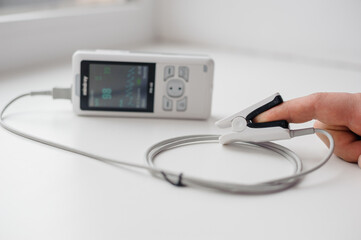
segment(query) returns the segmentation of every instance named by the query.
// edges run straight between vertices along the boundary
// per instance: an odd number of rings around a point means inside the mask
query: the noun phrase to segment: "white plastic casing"
[[[214,62],[209,56],[185,55],[153,53],[142,53],[126,51],[108,50],[81,50],[74,53],[72,61],[74,83],[72,93],[72,97],[74,112],[79,115],[107,116],[130,117],[172,118],[183,119],[206,119],[210,116],[211,110],[213,83]],[[88,61],[100,61],[146,63],[155,63],[154,94],[154,103],[153,112],[137,112],[115,111],[82,110],[80,106],[80,96],[82,87],[80,78],[81,74],[81,62],[85,60]],[[167,89],[167,84],[174,79],[180,83],[184,83],[184,93],[180,96],[169,96]],[[164,78],[166,66],[174,66],[174,76],[165,80]],[[187,81],[179,77],[179,72],[181,67],[186,67],[189,73]],[[164,96],[172,101],[172,109],[164,110]],[[182,110],[177,109],[177,103],[186,97],[186,107]]]

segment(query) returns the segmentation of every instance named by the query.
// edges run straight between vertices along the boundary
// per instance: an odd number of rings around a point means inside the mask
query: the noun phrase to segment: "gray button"
[[[182,99],[177,101],[176,106],[177,111],[185,111],[187,107],[187,97],[185,97]]]
[[[179,97],[183,95],[184,91],[185,85],[183,81],[179,79],[171,79],[173,80],[169,80],[167,84],[167,92],[168,96],[173,97]]]
[[[163,110],[167,111],[171,111],[172,109],[173,101],[168,98],[164,96],[163,97]]]
[[[189,76],[189,68],[185,66],[180,66],[178,70],[178,76],[184,79],[184,80],[188,82]]]
[[[165,67],[164,70],[164,81],[171,77],[173,77],[175,73],[175,68],[176,67],[172,66],[169,65]]]

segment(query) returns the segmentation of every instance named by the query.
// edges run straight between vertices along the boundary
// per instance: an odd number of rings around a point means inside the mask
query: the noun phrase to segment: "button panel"
[[[189,67],[186,66],[168,65],[164,67],[164,74],[163,78],[166,83],[166,90],[162,100],[163,111],[173,111],[173,101],[175,101],[175,110],[179,112],[183,112],[187,110],[187,104],[186,86],[189,80],[189,74],[190,72]]]

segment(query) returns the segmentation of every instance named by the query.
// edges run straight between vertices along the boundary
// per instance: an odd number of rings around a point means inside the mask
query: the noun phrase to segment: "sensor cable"
[[[306,128],[308,129],[291,130],[291,135],[294,137],[316,133],[322,134],[328,138],[330,144],[328,153],[317,165],[305,171],[302,171],[302,162],[298,156],[291,150],[280,145],[270,142],[257,143],[249,142],[236,142],[231,144],[241,147],[246,146],[251,146],[277,153],[289,161],[294,166],[293,174],[289,176],[262,182],[250,184],[216,181],[195,177],[182,173],[172,171],[159,168],[155,163],[155,159],[161,153],[176,148],[194,144],[218,143],[220,135],[196,135],[184,136],[168,139],[155,144],[148,148],[145,154],[146,161],[148,165],[139,164],[107,158],[44,139],[21,131],[7,124],[4,115],[6,111],[12,104],[20,99],[30,96],[51,96],[55,99],[66,99],[71,100],[71,88],[54,88],[53,90],[47,91],[40,91],[25,93],[14,98],[5,105],[0,114],[0,124],[3,128],[12,133],[28,139],[37,142],[53,147],[107,163],[111,163],[120,165],[149,171],[154,177],[161,178],[175,186],[187,186],[210,189],[232,193],[255,194],[262,194],[282,191],[291,187],[298,183],[304,176],[313,172],[321,167],[331,158],[334,148],[334,141],[331,135],[327,131],[320,129]]]

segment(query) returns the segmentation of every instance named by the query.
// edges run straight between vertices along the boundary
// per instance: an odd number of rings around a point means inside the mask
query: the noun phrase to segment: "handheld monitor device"
[[[75,113],[79,115],[92,115],[115,116],[171,118],[206,119],[210,116],[212,95],[214,62],[210,57],[204,56],[151,53],[139,53],[126,51],[104,50],[87,51],[83,50],[74,53],[73,62],[74,86],[72,92],[72,99]]]

